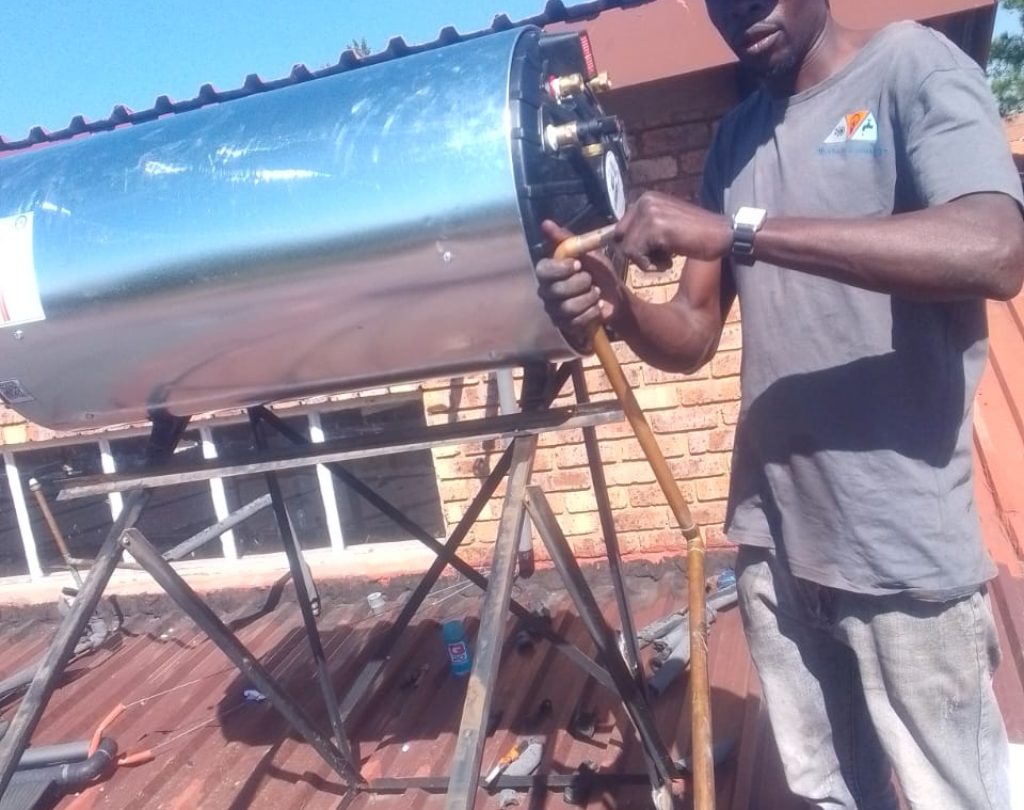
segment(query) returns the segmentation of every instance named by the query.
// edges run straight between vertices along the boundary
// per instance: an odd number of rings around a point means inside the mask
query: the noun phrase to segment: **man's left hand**
[[[727,217],[709,212],[688,202],[658,192],[647,192],[632,205],[615,228],[613,245],[615,251],[644,271],[669,269],[674,255],[709,261],[722,258],[730,252],[733,238],[731,221]]]

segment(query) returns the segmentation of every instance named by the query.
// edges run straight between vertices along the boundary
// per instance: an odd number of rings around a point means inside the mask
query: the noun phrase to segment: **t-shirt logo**
[[[835,144],[849,142],[865,142],[876,143],[878,139],[878,129],[875,117],[869,110],[861,110],[843,116],[825,140],[824,144]]]

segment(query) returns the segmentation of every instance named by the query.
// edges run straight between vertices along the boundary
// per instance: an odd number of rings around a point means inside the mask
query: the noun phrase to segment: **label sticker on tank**
[[[34,262],[33,245],[33,212],[0,218],[0,328],[41,320],[45,317],[39,293]]]

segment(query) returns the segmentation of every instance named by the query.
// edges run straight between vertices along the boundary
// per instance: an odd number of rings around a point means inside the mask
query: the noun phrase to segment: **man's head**
[[[706,0],[708,11],[713,23],[743,64],[765,77],[782,76],[797,70],[826,27],[830,15],[829,0]]]

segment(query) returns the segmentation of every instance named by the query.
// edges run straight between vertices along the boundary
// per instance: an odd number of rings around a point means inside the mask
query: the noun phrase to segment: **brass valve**
[[[548,125],[544,131],[544,140],[546,145],[550,151],[554,152],[569,146],[574,146],[580,143],[578,127],[578,122],[574,121],[569,123],[560,125]]]
[[[558,151],[566,147],[592,144],[601,142],[605,136],[613,136],[621,133],[621,126],[619,120],[611,115],[597,118],[569,122],[564,124],[548,124],[544,130],[544,143],[550,151]]]
[[[565,76],[553,77],[548,81],[548,87],[549,91],[556,101],[560,101],[578,94],[582,92],[587,85],[582,75],[578,73],[574,73]]]
[[[601,72],[589,81],[587,85],[590,90],[595,93],[601,93],[609,91],[612,89],[612,84],[607,72]]]

